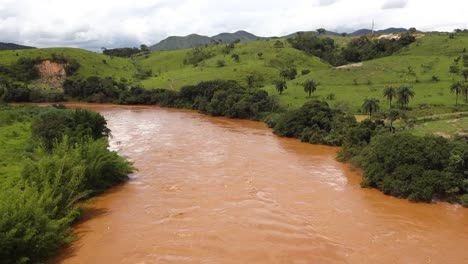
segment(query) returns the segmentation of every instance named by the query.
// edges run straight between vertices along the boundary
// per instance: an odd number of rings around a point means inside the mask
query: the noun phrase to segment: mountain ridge
[[[275,37],[263,37],[257,36],[249,32],[242,30],[240,30],[233,33],[229,33],[225,32],[212,36],[211,37],[197,34],[192,34],[185,36],[170,36],[156,44],[150,46],[150,49],[154,51],[163,51],[185,49],[213,44],[214,43],[220,43],[225,44],[240,40],[240,42],[250,42],[262,39],[277,38]],[[374,31],[375,34],[384,34],[406,32],[409,30],[403,28],[395,28],[391,27],[386,29]],[[347,36],[357,36],[369,34],[373,31],[371,29],[361,29],[350,33],[346,33]],[[337,36],[341,36],[342,33],[327,31],[323,35]],[[299,31],[280,37],[281,38],[292,38],[296,36]],[[303,31],[308,32],[316,33],[316,31]]]

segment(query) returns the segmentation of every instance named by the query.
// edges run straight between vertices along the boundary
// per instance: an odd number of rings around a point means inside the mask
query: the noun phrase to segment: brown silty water
[[[105,116],[112,133],[111,147],[134,162],[138,170],[128,182],[89,202],[85,212],[85,220],[74,227],[78,239],[62,251],[52,262],[59,263],[468,263],[468,209],[446,203],[430,204],[417,204],[383,195],[376,190],[362,189],[359,185],[361,177],[347,165],[334,161],[338,148],[306,144],[295,140],[276,137],[263,123],[205,116],[194,112],[148,107],[131,107],[100,105],[78,105],[96,110]]]

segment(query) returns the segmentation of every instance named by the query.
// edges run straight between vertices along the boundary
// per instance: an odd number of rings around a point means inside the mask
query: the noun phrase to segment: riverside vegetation
[[[75,203],[101,192],[116,184],[126,181],[133,168],[129,162],[108,149],[108,137],[110,132],[103,117],[97,113],[85,110],[72,110],[56,107],[10,106],[0,105],[0,177],[0,258],[3,263],[41,263],[57,249],[73,239],[70,228],[72,224],[80,218],[80,209]]]
[[[468,144],[466,136],[458,135],[449,139],[415,132],[426,119],[424,115],[446,113],[453,119],[452,113],[466,110],[467,104],[458,100],[458,95],[464,95],[466,62],[465,47],[468,43],[465,32],[452,35],[434,33],[417,40],[408,34],[397,40],[376,40],[366,37],[355,39],[336,37],[318,37],[302,33],[291,40],[263,40],[251,43],[236,43],[165,52],[149,52],[146,48],[109,50],[103,55],[75,49],[46,49],[0,52],[8,63],[0,67],[0,100],[7,102],[32,102],[74,100],[101,103],[157,105],[192,109],[215,116],[264,120],[278,136],[293,137],[309,143],[344,147],[337,158],[362,168],[364,172],[362,186],[378,188],[387,194],[416,201],[428,202],[439,199],[468,205]],[[34,262],[47,257],[49,251],[71,240],[68,227],[80,214],[74,202],[123,181],[131,170],[131,165],[107,149],[105,120],[97,114],[80,110],[73,111],[55,108],[13,107],[3,106],[1,112],[4,144],[2,178],[3,194],[0,227],[10,232],[3,232],[1,257],[11,262]],[[69,67],[62,91],[35,88],[38,70],[33,66],[38,60],[60,59]],[[361,67],[334,68],[330,66],[366,60]],[[354,113],[369,113],[369,119],[357,123]],[[103,164],[93,164],[96,155],[103,155]],[[31,247],[40,241],[46,241],[43,248]],[[389,105],[380,105],[379,98],[389,100]],[[7,153],[24,153],[15,158]],[[10,248],[19,248],[13,256]]]

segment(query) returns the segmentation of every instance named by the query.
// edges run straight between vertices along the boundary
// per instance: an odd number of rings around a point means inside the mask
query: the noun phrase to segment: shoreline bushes
[[[7,118],[8,122],[0,124],[1,127],[25,122],[33,125],[29,146],[24,146],[24,158],[22,172],[18,175],[3,176],[0,180],[11,182],[0,186],[0,218],[0,258],[3,263],[40,263],[63,245],[72,241],[71,226],[80,216],[80,211],[75,202],[101,192],[119,183],[126,181],[133,168],[131,164],[115,152],[108,150],[108,130],[104,119],[100,114],[85,110],[73,110],[48,107],[16,106],[1,106],[2,116]]]

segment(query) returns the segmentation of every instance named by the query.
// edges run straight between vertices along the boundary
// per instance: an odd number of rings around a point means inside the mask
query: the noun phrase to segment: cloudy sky
[[[78,47],[94,50],[104,47],[138,46],[143,43],[151,46],[169,35],[185,35],[196,33],[210,36],[223,32],[232,32],[242,29],[260,36],[279,36],[298,31],[313,30],[322,27],[332,31],[349,32],[363,28],[370,28],[374,18],[376,30],[391,27],[415,27],[420,30],[452,30],[456,28],[468,28],[468,0],[280,0],[130,0],[0,0],[0,42],[12,42],[39,47],[61,46]]]

